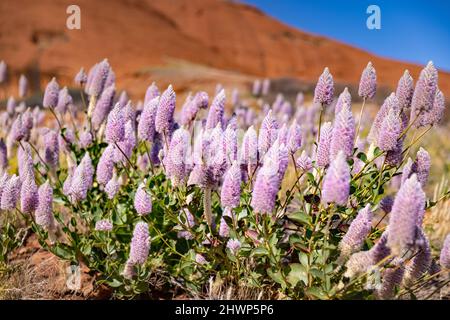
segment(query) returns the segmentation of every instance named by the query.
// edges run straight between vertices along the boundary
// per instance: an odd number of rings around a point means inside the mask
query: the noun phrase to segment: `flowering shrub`
[[[320,75],[311,107],[306,105],[300,93],[294,105],[279,95],[271,106],[265,101],[271,83],[267,80],[254,82],[252,93],[258,100],[259,112],[241,102],[237,90],[232,95],[232,114],[227,113],[225,92],[220,86],[211,102],[206,91],[188,95],[180,111],[176,113],[176,94],[171,85],[161,92],[154,82],[148,89],[143,103],[133,104],[124,91],[116,97],[115,74],[105,59],[85,73],[82,68],[75,78],[84,105],[77,108],[66,87],[61,90],[55,78],[46,87],[43,104],[57,123],[51,128],[44,125],[44,110],[18,105],[12,97],[1,117],[4,140],[0,141],[0,164],[3,172],[0,180],[2,260],[19,243],[16,230],[26,223],[37,236],[43,248],[75,265],[84,264],[96,275],[97,282],[110,286],[118,297],[131,297],[150,292],[149,282],[152,276],[162,280],[166,289],[180,287],[195,296],[201,295],[210,279],[220,279],[226,283],[266,291],[270,297],[302,299],[393,298],[414,294],[423,284],[449,269],[450,244],[448,236],[440,255],[440,270],[422,226],[425,211],[437,203],[427,200],[424,191],[430,168],[430,156],[422,147],[413,158],[409,157],[411,149],[427,131],[441,120],[445,108],[443,94],[438,88],[438,74],[431,61],[423,70],[414,89],[412,79],[407,70],[400,80],[396,92],[387,97],[377,114],[368,135],[361,125],[364,105],[376,93],[376,72],[371,62],[363,72],[358,93],[363,102],[359,119],[354,118],[351,107],[351,95],[347,87],[334,103],[334,80],[328,68]],[[20,97],[26,96],[26,78],[20,77]],[[413,130],[415,138],[406,139]],[[440,199],[448,199],[448,191]]]

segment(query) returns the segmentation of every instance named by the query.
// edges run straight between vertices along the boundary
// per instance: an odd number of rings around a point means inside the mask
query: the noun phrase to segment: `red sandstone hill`
[[[285,77],[295,77],[308,82],[315,82],[325,66],[329,66],[337,82],[354,84],[359,81],[360,73],[370,59],[376,67],[380,84],[393,87],[407,67],[416,79],[421,67],[377,57],[366,52],[327,38],[311,35],[285,25],[250,6],[224,0],[76,0],[81,9],[81,30],[67,30],[66,25],[66,8],[73,2],[69,0],[1,0],[0,5],[0,57],[10,65],[14,77],[26,72],[35,82],[46,82],[50,76],[55,75],[64,83],[70,84],[73,76],[82,65],[86,68],[105,57],[109,59],[117,75],[119,84],[134,93],[143,93],[154,68],[164,66],[169,59],[178,59],[205,66],[252,76]],[[440,71],[440,88],[450,97],[450,74]]]

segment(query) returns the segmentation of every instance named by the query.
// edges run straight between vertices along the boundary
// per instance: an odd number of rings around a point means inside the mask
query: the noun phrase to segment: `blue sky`
[[[268,14],[292,26],[311,33],[326,36],[350,44],[381,56],[414,63],[425,64],[431,59],[438,68],[450,71],[450,1],[445,0],[304,0],[241,0],[242,2],[255,5]],[[366,21],[369,16],[365,11],[370,4],[379,5],[381,12],[381,30],[369,30],[366,26]]]

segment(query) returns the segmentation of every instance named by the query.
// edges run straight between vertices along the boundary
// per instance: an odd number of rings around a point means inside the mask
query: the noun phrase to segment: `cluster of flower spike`
[[[171,84],[163,91],[153,82],[147,89],[144,100],[135,105],[124,92],[116,96],[115,75],[106,58],[91,68],[87,74],[82,68],[73,81],[88,95],[87,118],[84,128],[67,125],[80,112],[66,88],[61,88],[54,77],[47,85],[42,105],[53,113],[60,127],[51,129],[43,127],[43,111],[38,108],[28,108],[23,101],[18,106],[12,97],[0,119],[6,141],[0,139],[0,163],[3,174],[0,180],[0,202],[2,210],[14,210],[19,202],[22,213],[35,215],[37,223],[47,229],[55,227],[52,211],[54,181],[47,181],[38,187],[35,172],[47,171],[51,177],[62,163],[61,153],[65,154],[67,173],[61,190],[74,205],[86,199],[95,181],[111,200],[119,194],[128,169],[147,171],[159,167],[174,186],[196,185],[204,191],[204,212],[206,221],[214,228],[211,216],[211,191],[217,189],[223,211],[218,233],[225,238],[230,234],[224,217],[234,218],[234,209],[240,205],[243,184],[252,188],[250,205],[255,213],[278,216],[277,197],[291,160],[297,174],[324,174],[320,190],[320,201],[323,208],[349,206],[351,200],[351,182],[364,165],[355,154],[380,148],[383,165],[400,166],[403,161],[405,133],[409,127],[434,126],[441,120],[445,106],[443,93],[438,89],[438,74],[431,61],[422,71],[415,87],[408,71],[399,80],[397,90],[386,98],[376,116],[367,138],[357,137],[356,124],[352,111],[352,97],[347,87],[336,100],[333,76],[327,67],[320,77],[314,92],[313,105],[306,106],[301,92],[293,104],[279,94],[271,105],[265,101],[270,89],[270,80],[256,81],[253,86],[253,95],[258,98],[258,111],[240,98],[237,90],[233,90],[231,103],[227,102],[225,89],[219,85],[212,100],[204,91],[189,94],[180,110],[176,113],[176,94]],[[351,274],[366,270],[391,254],[398,269],[385,271],[385,281],[397,281],[405,274],[411,282],[429,269],[429,246],[422,230],[425,201],[424,187],[428,178],[430,160],[427,152],[421,148],[414,161],[410,159],[404,167],[401,186],[394,200],[364,205],[356,216],[339,246],[342,259],[348,259],[347,265]],[[135,227],[125,274],[132,277],[134,265],[145,264],[150,248],[150,239],[147,223],[139,222]],[[388,229],[376,245],[368,251],[360,251],[371,230],[373,213],[377,206],[389,211],[390,218]],[[145,181],[140,181],[134,193],[134,206],[137,216],[144,216],[152,213],[152,196]],[[362,73],[358,94],[364,101],[374,98],[377,88],[375,68],[370,62]],[[107,143],[95,167],[87,148],[97,142]],[[15,147],[18,155],[18,175],[7,174],[9,155]],[[190,229],[196,222],[186,207],[180,214],[180,224]],[[105,217],[94,224],[98,232],[115,230],[112,221]],[[241,245],[238,239],[228,239],[227,248],[236,255]],[[445,268],[449,265],[448,238],[441,255],[441,263]],[[19,97],[26,97],[27,78],[21,77],[19,83]],[[314,125],[322,112],[334,118],[333,122]],[[72,145],[85,153],[78,164],[71,153]],[[386,282],[379,294],[388,297],[394,284]],[[136,165],[129,161],[143,143],[146,153],[136,155]],[[4,80],[6,65],[2,62],[0,66],[0,82]],[[413,253],[420,253],[407,263],[403,260],[408,252]],[[183,230],[178,236],[190,239],[192,235]],[[317,145],[306,143],[317,140]]]

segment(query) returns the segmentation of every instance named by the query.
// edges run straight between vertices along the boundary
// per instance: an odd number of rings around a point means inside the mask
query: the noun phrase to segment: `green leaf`
[[[321,288],[317,287],[310,287],[312,288],[308,288],[306,291],[307,294],[316,298],[324,300],[329,298],[328,297]]]
[[[268,250],[264,247],[258,247],[254,249],[251,254],[253,256],[261,256],[268,255]]]
[[[288,215],[288,217],[289,219],[299,223],[306,224],[310,224],[310,218],[306,213],[302,212],[295,212],[295,213]]]
[[[287,276],[287,280],[292,286],[296,286],[299,281],[301,281],[305,284],[309,283],[308,282],[308,275],[304,266],[298,263],[293,263],[289,265],[290,271]]]

